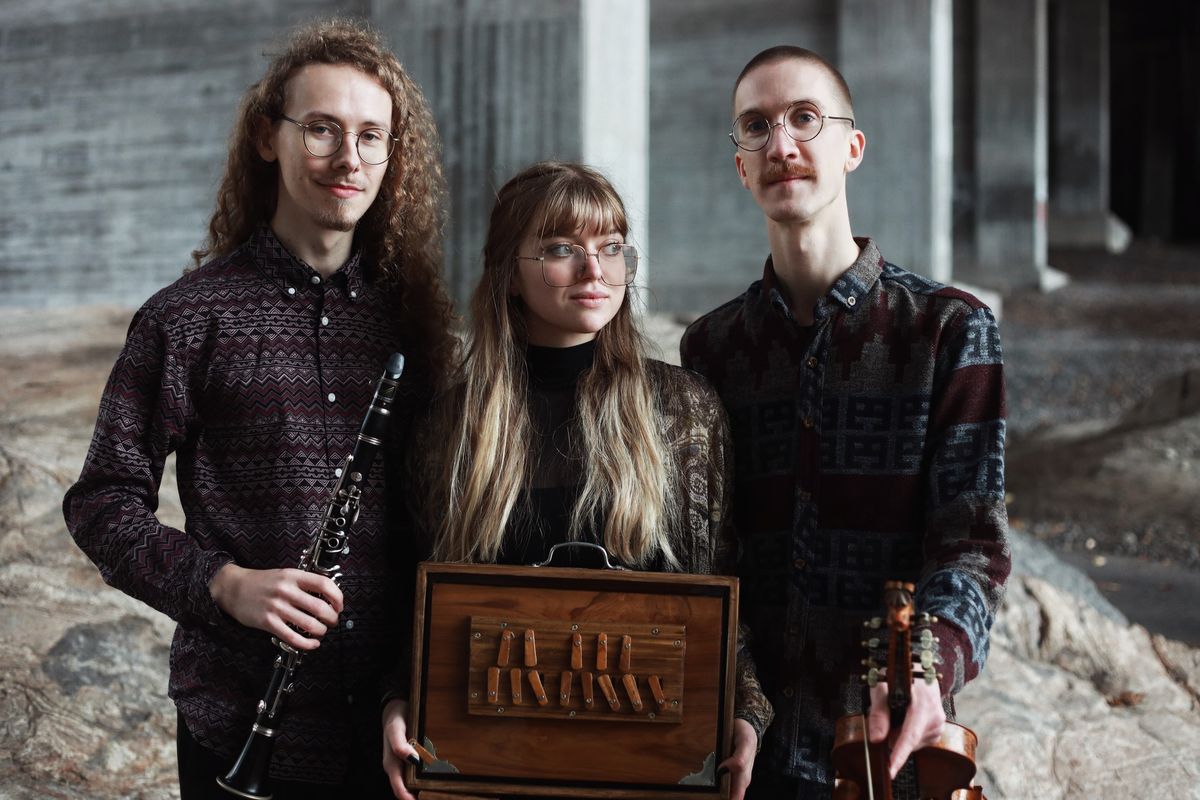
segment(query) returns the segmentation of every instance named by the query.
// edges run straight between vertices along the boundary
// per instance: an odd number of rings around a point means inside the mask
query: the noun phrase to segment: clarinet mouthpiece
[[[396,352],[391,354],[387,363],[385,369],[391,379],[398,379],[403,372],[405,364],[405,358],[402,353]]]

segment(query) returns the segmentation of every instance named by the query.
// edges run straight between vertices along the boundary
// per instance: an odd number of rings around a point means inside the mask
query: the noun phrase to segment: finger
[[[284,605],[279,611],[279,615],[295,628],[306,638],[319,639],[326,635],[329,629],[321,620],[307,613],[303,609]]]
[[[909,757],[917,743],[925,726],[923,716],[910,707],[910,712],[902,725],[893,745],[889,765],[890,775],[894,778]]]
[[[306,593],[318,595],[330,605],[336,613],[340,614],[343,608],[343,594],[335,582],[328,577],[314,573],[297,570],[298,577],[296,584]]]
[[[394,770],[389,768],[388,773],[389,782],[393,795],[398,800],[416,800],[407,790],[402,776],[403,768],[398,763]]]
[[[338,615],[334,608],[322,598],[301,590],[297,586],[287,594],[285,601],[304,613],[321,621],[322,625],[326,627],[335,627],[339,621]]]
[[[269,614],[266,620],[266,630],[278,639],[297,650],[308,651],[317,649],[320,643],[318,639],[306,637],[289,625],[287,619],[279,614]]]
[[[870,689],[870,707],[867,720],[868,726],[868,740],[873,743],[879,743],[886,739],[890,730],[890,712],[887,702],[887,683],[880,682]]]
[[[731,770],[731,777],[730,800],[744,800],[745,793],[750,783],[750,774],[749,770],[743,770],[737,771]]]

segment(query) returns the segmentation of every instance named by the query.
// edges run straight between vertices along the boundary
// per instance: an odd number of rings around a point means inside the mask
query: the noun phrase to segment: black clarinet
[[[341,576],[340,559],[350,552],[346,534],[358,517],[361,497],[372,464],[381,446],[404,365],[404,355],[394,352],[389,359],[364,419],[352,452],[335,472],[336,481],[317,533],[302,555],[298,568],[328,577],[336,583]],[[216,778],[218,785],[231,794],[256,800],[268,800],[272,797],[269,769],[285,698],[293,689],[293,677],[304,653],[272,636],[272,642],[281,651],[275,660],[272,675],[263,699],[257,705],[257,714],[249,735],[236,762],[225,776]]]

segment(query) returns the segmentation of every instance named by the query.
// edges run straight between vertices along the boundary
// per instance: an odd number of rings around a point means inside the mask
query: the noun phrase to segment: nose
[[[786,160],[798,154],[798,144],[786,131],[783,122],[773,124],[769,140],[765,148],[767,157],[772,160]]]
[[[599,253],[588,253],[584,252],[583,261],[579,268],[579,280],[601,280],[603,272],[599,259]]]
[[[333,156],[333,163],[336,168],[344,168],[349,172],[357,171],[362,163],[358,151],[357,133],[347,132],[342,135],[342,141],[340,146]]]

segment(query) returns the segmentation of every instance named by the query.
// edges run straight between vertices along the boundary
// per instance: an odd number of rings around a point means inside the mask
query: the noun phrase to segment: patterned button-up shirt
[[[169,691],[196,740],[232,760],[246,737],[278,652],[265,632],[241,626],[216,607],[208,587],[217,569],[231,562],[250,568],[294,567],[316,531],[339,464],[350,451],[388,354],[403,348],[393,297],[371,282],[358,254],[327,279],[293,256],[263,227],[240,249],[188,273],[150,299],[133,317],[125,344],[104,390],[94,437],[79,480],[66,496],[63,509],[75,540],[99,567],[105,580],[178,622],[172,646]],[[339,583],[346,600],[340,622],[301,663],[274,754],[272,773],[282,778],[320,782],[341,780],[351,745],[356,707],[378,726],[378,680],[387,656],[383,642],[394,636],[395,604],[385,547],[383,464],[374,465]],[[164,525],[154,516],[164,460],[177,453],[178,487],[187,522],[183,531]],[[393,435],[410,423],[417,376],[408,370],[392,418]]]
[[[990,310],[970,294],[927,280],[884,261],[874,243],[863,238],[859,257],[817,304],[812,330],[798,325],[781,294],[769,258],[763,276],[742,295],[698,320],[686,331],[681,346],[683,364],[709,377],[729,411],[735,447],[735,518],[741,538],[742,615],[754,634],[753,652],[763,686],[777,714],[755,768],[832,783],[830,759],[836,717],[860,710],[861,623],[879,612],[884,580],[917,582],[917,609],[936,615],[942,691],[947,699],[982,668],[988,650],[988,634],[1010,567],[1003,491],[1005,420],[1001,351],[996,323]]]

